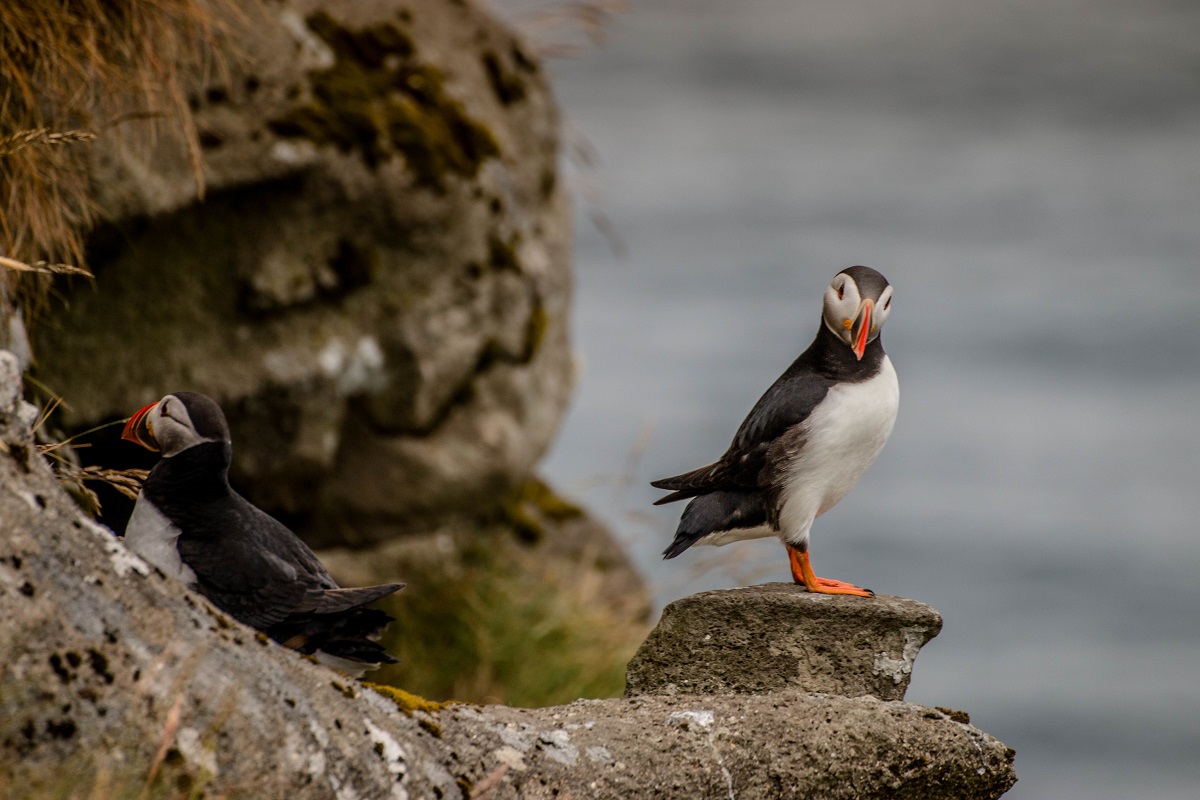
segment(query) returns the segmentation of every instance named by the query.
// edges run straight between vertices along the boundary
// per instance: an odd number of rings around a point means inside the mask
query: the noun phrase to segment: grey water
[[[577,151],[584,142],[597,156],[573,172],[579,202],[573,330],[581,369],[575,401],[544,470],[552,480],[612,524],[653,586],[659,606],[692,591],[789,578],[784,550],[772,540],[699,550],[662,562],[680,508],[654,506],[649,480],[706,464],[721,454],[747,410],[816,333],[821,292],[839,268],[861,262],[883,271],[897,289],[884,341],[901,379],[901,411],[892,439],[861,485],[813,527],[812,554],[818,573],[930,603],[944,614],[945,630],[918,658],[908,700],[967,710],[976,724],[1017,750],[1015,799],[1200,798],[1200,4],[1193,2],[870,0],[663,0],[638,4],[611,24],[607,45],[581,58],[551,64],[553,82]],[[605,214],[626,252],[591,217]]]

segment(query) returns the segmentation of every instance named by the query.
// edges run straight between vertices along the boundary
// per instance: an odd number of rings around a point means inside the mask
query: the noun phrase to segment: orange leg
[[[789,555],[792,575],[795,583],[804,585],[809,592],[828,594],[837,594],[867,597],[874,597],[874,592],[840,581],[817,577],[813,571],[807,551],[801,552],[786,544]]]

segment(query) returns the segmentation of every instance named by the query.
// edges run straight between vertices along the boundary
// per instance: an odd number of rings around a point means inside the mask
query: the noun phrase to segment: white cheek
[[[195,433],[172,418],[161,418],[156,426],[155,435],[158,440],[164,455],[172,455],[198,442],[198,438]]]
[[[848,324],[852,325],[858,309],[858,301],[850,301],[847,292],[847,299],[843,300],[838,309],[838,320],[839,326],[848,337],[850,328]]]

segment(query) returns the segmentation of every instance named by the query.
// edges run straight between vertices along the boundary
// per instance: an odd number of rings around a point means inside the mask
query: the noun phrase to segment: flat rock
[[[882,595],[871,598],[811,594],[791,583],[771,583],[744,588],[705,592],[673,602],[665,608],[661,620],[628,665],[626,696],[659,695],[761,694],[789,690],[825,693],[852,697],[870,695],[889,701],[904,698],[918,651],[941,630],[942,618],[933,608],[912,600]]]

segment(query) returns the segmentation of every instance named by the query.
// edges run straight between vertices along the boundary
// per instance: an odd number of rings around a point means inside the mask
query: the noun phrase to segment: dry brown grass
[[[493,7],[509,20],[516,30],[522,34],[535,54],[542,58],[563,58],[579,56],[589,48],[603,46],[608,26],[614,17],[628,11],[631,5],[630,0],[552,0],[548,3],[541,0],[493,0]]]
[[[59,482],[92,517],[99,517],[101,510],[101,498],[86,484],[103,482],[131,500],[136,500],[149,471],[144,469],[117,469],[96,465],[82,465],[75,451],[91,446],[86,443],[76,443],[77,439],[109,427],[124,424],[126,420],[108,422],[64,439],[56,439],[55,435],[48,432],[48,423],[54,412],[64,405],[64,400],[43,385],[30,379],[47,398],[33,426],[34,435],[40,440],[36,447],[38,453],[47,458]]]
[[[0,253],[7,261],[0,273],[0,295],[40,297],[46,289],[47,273],[64,271],[50,265],[70,264],[85,269],[84,237],[95,216],[86,169],[86,146],[94,137],[113,134],[119,124],[124,136],[175,136],[188,151],[202,193],[198,142],[186,95],[185,76],[195,69],[213,68],[212,46],[219,34],[241,15],[236,0],[7,0],[0,4]]]

